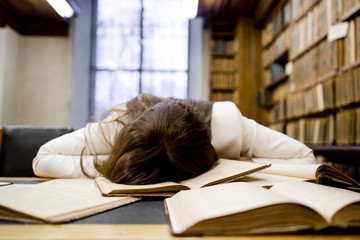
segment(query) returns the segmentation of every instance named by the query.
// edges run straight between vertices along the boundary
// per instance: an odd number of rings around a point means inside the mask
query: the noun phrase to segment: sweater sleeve
[[[312,150],[302,143],[279,132],[266,127],[259,124],[254,121],[243,116],[235,104],[231,102],[218,102],[213,104],[213,109],[211,122],[212,138],[212,142],[219,157],[230,158],[238,158],[241,156],[247,156],[252,158],[254,162],[271,163],[314,163],[315,159]]]
[[[255,162],[268,163],[283,163],[306,164],[315,163],[315,157],[312,150],[302,143],[282,133],[261,125],[245,117],[242,117],[243,142],[242,147],[242,153],[247,156],[251,157]]]
[[[84,178],[86,176],[81,169],[81,157],[84,171],[89,175],[94,177],[99,175],[95,168],[93,163],[95,158],[99,161],[103,161],[107,159],[117,131],[121,128],[119,122],[111,121],[113,122],[93,123],[88,123],[85,127],[59,137],[48,142],[41,146],[36,156],[33,160],[33,170],[35,175],[43,177],[62,178]]]

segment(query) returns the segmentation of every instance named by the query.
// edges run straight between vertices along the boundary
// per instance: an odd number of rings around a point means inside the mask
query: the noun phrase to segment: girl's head
[[[166,181],[178,181],[192,177],[203,173],[211,168],[216,160],[215,150],[211,144],[211,132],[204,120],[199,118],[187,105],[177,101],[165,101],[156,104],[152,107],[148,109],[127,125],[119,132],[112,152],[108,160],[102,164],[97,165],[98,171],[113,182],[129,184],[145,184]]]

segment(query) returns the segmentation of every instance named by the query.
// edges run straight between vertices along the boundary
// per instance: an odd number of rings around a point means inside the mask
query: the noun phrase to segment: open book
[[[66,222],[94,214],[130,203],[140,199],[129,197],[121,197],[107,198],[102,196],[94,181],[90,179],[57,179],[35,184],[15,184],[0,187],[0,219],[7,220],[11,220],[25,222],[46,222],[51,223]]]
[[[348,189],[358,191],[360,191],[360,183],[346,174],[331,166],[326,164],[272,164],[270,167],[256,173],[254,173],[243,178],[240,180],[247,182],[266,187],[272,186],[272,185],[282,181],[292,180],[311,181],[326,185]]]
[[[221,235],[254,234],[291,233],[309,231],[319,231],[330,226],[335,228],[360,227],[360,193],[314,183],[295,181],[278,183],[269,189],[242,182],[236,182],[180,192],[170,198],[164,200],[165,207],[171,233],[175,235]]]
[[[132,185],[112,183],[108,179],[101,177],[96,178],[95,180],[104,196],[173,196],[177,191],[192,189],[228,182],[234,181],[248,174],[261,170],[270,166],[268,165],[250,162],[236,161],[238,160],[219,159],[216,165],[212,169],[196,177],[179,182],[166,182],[153,184],[139,185]]]

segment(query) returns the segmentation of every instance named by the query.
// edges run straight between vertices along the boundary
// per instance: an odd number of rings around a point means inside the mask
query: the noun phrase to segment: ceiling
[[[46,0],[0,0],[0,27],[7,25],[11,27],[21,34],[26,35],[45,35],[64,36],[68,35],[69,24],[56,13]]]
[[[239,17],[248,17],[253,19],[254,23],[257,27],[262,27],[269,17],[274,8],[280,4],[283,0],[278,1],[274,0],[199,0],[198,16],[204,17],[208,21],[226,20],[230,20],[235,19]]]
[[[0,28],[7,25],[24,35],[45,35],[64,36],[68,35],[69,27],[69,23],[60,17],[45,0],[0,0]],[[272,10],[279,1],[273,0],[199,0],[198,16],[202,17],[207,21],[229,20],[239,17],[249,17],[253,19],[256,26],[261,27],[269,16],[269,10]]]

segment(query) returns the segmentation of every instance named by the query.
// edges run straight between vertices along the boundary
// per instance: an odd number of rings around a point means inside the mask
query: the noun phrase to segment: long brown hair
[[[127,102],[128,113],[130,120],[128,124],[124,126],[117,136],[111,153],[108,160],[104,162],[95,162],[95,166],[98,171],[112,182],[131,184],[145,184],[166,181],[178,181],[198,175],[210,169],[213,165],[217,158],[214,148],[211,144],[211,135],[210,124],[212,103],[205,101],[166,99],[147,94],[143,94]]]

